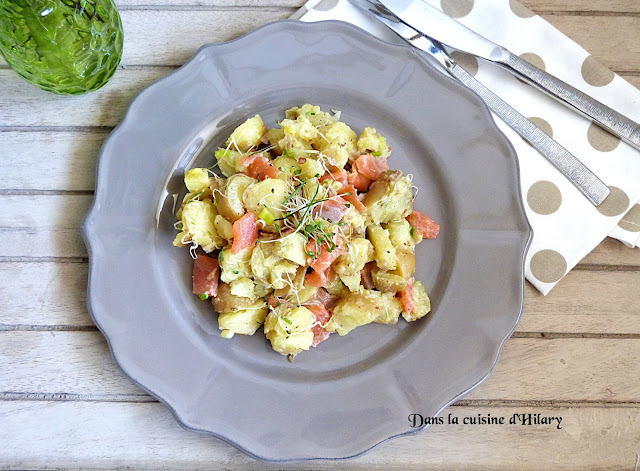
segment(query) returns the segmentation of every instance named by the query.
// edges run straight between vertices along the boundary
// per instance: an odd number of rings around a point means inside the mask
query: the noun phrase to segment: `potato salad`
[[[423,283],[414,279],[416,265],[415,246],[423,240],[436,238],[440,226],[426,215],[413,209],[414,195],[411,176],[389,168],[390,147],[385,138],[373,128],[367,127],[359,135],[340,119],[339,112],[324,112],[317,106],[306,104],[287,110],[278,127],[268,129],[259,114],[250,118],[234,130],[222,147],[215,152],[216,164],[210,168],[194,168],[186,172],[184,179],[188,191],[177,213],[175,246],[189,246],[193,259],[193,292],[203,300],[210,299],[216,312],[222,337],[229,339],[236,335],[252,335],[261,329],[275,351],[290,358],[324,341],[334,332],[343,337],[357,327],[371,323],[396,324],[401,316],[410,323],[430,312],[430,301]]]

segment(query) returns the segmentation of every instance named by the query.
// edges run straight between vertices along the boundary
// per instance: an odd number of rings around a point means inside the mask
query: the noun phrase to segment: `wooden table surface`
[[[96,161],[101,142],[122,118],[133,96],[148,84],[179,67],[203,43],[228,40],[268,22],[289,17],[303,0],[118,0],[127,38],[122,66],[105,88],[82,97],[61,97],[41,92],[21,79],[5,65],[0,66],[0,233],[0,468],[23,469],[82,468],[112,469],[117,467],[162,468],[258,469],[264,466],[217,439],[182,430],[165,407],[127,380],[113,362],[103,337],[93,324],[85,306],[88,260],[79,227],[92,201]],[[490,378],[445,412],[457,416],[533,414],[562,417],[562,430],[552,426],[435,426],[421,433],[387,442],[361,457],[345,462],[316,462],[300,466],[306,469],[575,469],[640,469],[640,251],[607,239],[589,255],[545,298],[528,285],[523,317]],[[636,86],[640,86],[640,0],[525,0],[526,4]]]

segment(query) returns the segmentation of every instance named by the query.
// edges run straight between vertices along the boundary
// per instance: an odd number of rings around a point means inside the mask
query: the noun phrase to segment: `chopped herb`
[[[205,300],[209,298],[209,295],[207,293],[203,293],[199,296],[201,300]]]
[[[263,220],[267,225],[272,224],[275,220],[274,216],[273,215],[270,210],[266,207],[264,207],[260,213],[259,215],[259,219]]]
[[[281,317],[284,321],[290,325],[294,324],[293,323],[289,318],[285,316],[281,316]]]
[[[339,223],[338,221],[338,226],[341,226],[339,227],[345,226],[345,222],[341,221]]]
[[[284,200],[282,204],[284,204],[288,202],[297,192],[301,189],[302,185],[298,185],[291,194]]]
[[[315,175],[315,178],[319,178],[320,176],[319,172],[318,174],[317,172]]]
[[[233,273],[237,275],[238,273],[239,275],[239,271],[237,270],[233,270]]]
[[[370,154],[376,157],[380,157],[382,154],[382,152],[380,151],[375,151]]]
[[[201,191],[195,195],[189,200],[188,199],[188,203],[190,203],[194,201],[198,200],[198,198],[202,195],[203,195],[205,190],[203,190]]]
[[[301,169],[297,169],[294,171],[294,175],[299,175],[303,172],[302,171]]]
[[[307,112],[304,114],[308,116],[310,115],[314,116],[316,113],[314,112]]]
[[[277,307],[280,307],[281,306],[281,302],[279,300],[276,304]]]

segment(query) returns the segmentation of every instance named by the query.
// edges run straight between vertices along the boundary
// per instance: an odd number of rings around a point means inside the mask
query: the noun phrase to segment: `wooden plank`
[[[530,9],[544,16],[549,12],[575,12],[630,13],[635,13],[640,12],[640,3],[636,1],[622,0],[521,0],[521,3]]]
[[[181,65],[189,59],[200,46],[209,43],[216,43],[229,41],[247,33],[266,23],[288,18],[295,12],[296,8],[283,8],[271,5],[258,8],[233,8],[208,10],[196,9],[183,10],[174,8],[161,10],[152,9],[124,10],[120,12],[126,39],[121,64],[126,65]]]
[[[620,272],[575,270],[568,274],[548,296],[542,296],[530,283],[526,284],[525,307],[516,331],[521,332],[584,333],[620,334],[640,334],[640,290],[630,290],[629,286],[640,286],[640,271],[624,271]]]
[[[618,339],[570,338],[562,339],[512,338],[507,343],[501,358],[489,379],[464,398],[476,400],[543,401],[583,401],[640,402],[640,364],[636,360],[640,354],[640,339]],[[110,396],[144,395],[141,390],[122,374],[110,356],[105,339],[100,332],[78,332],[2,331],[0,335],[0,370],[3,378],[1,388],[2,392],[23,393],[91,395],[95,399],[104,399]]]
[[[618,240],[607,238],[602,242],[591,252],[581,260],[580,265],[607,265],[630,266],[640,266],[640,250],[636,249],[631,249]]]
[[[2,146],[0,164],[0,172],[3,176],[0,189],[81,191],[94,190],[96,165],[100,148],[108,133],[106,130],[82,131],[6,132],[1,134]]]
[[[170,72],[174,68],[144,68],[137,70],[118,70],[106,86],[95,92],[84,95],[63,97],[46,92],[34,87],[9,69],[0,69],[0,82],[2,86],[2,100],[0,100],[0,126],[63,126],[67,127],[82,126],[115,126],[122,120],[129,105],[135,95],[145,87]],[[4,148],[0,153],[4,158]],[[0,139],[4,140],[4,136],[0,134]],[[28,136],[24,137],[28,141]]]
[[[220,9],[171,9],[123,10],[121,15],[126,36],[122,65],[182,65],[202,44],[229,41],[267,23],[287,18],[295,12],[295,8],[234,8]],[[547,20],[612,69],[624,71],[640,71],[640,48],[637,41],[629,40],[629,32],[640,30],[640,15],[578,15],[550,12],[543,15]]]
[[[637,40],[630,40],[630,32],[640,31],[640,16],[576,16],[560,14],[556,15],[548,14],[544,17],[555,27],[586,49],[603,64],[614,71],[638,71],[640,67],[640,45]]]
[[[0,279],[5,280],[0,285],[0,303],[3,313],[0,323],[0,327],[21,326],[26,329],[35,326],[94,326],[86,307],[86,293],[88,273],[88,263],[38,262],[34,263],[6,262],[0,264]]]
[[[628,287],[640,285],[640,271],[594,271],[578,270],[572,272],[545,298],[530,285],[526,285],[525,310],[515,332],[535,332],[608,335],[640,334],[640,290],[630,290]],[[0,327],[25,329],[34,328],[85,328],[94,326],[86,308],[87,263],[39,262],[0,262],[0,279],[6,280],[0,287],[0,305],[3,311]]]
[[[2,231],[3,242],[0,246],[0,256],[9,257],[84,257],[87,253],[82,238],[80,229],[84,218],[89,209],[93,199],[93,195],[64,195],[42,196],[2,195],[0,199],[0,231]]]
[[[274,469],[334,470],[338,467],[351,470],[408,471],[429,469],[438,470],[474,470],[486,467],[497,470],[546,470],[619,469],[634,470],[640,445],[640,415],[637,408],[546,407],[450,407],[444,411],[462,421],[467,417],[475,417],[479,414],[509,418],[515,413],[528,413],[562,417],[561,430],[553,426],[533,425],[434,425],[419,433],[385,442],[364,455],[346,462],[319,461],[268,466]],[[201,469],[205,462],[208,468],[233,471],[262,469],[266,467],[226,443],[207,435],[190,432],[181,428],[164,405],[157,403],[124,403],[0,402],[0,415],[3,425],[0,431],[0,453],[4,467],[14,469],[174,469],[178,470]]]

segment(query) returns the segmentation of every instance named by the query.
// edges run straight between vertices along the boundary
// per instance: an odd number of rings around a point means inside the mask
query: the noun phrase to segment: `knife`
[[[438,61],[447,71],[453,77],[480,96],[490,109],[537,150],[584,194],[591,203],[597,206],[607,197],[610,192],[609,188],[579,160],[558,143],[483,85],[451,59],[440,43],[425,36],[409,26],[392,13],[379,0],[350,0],[354,5],[372,15],[409,43],[427,53]]]
[[[554,76],[538,68],[499,45],[494,43],[463,25],[423,0],[379,0],[389,11],[415,30],[448,46],[477,56],[500,65],[511,73],[534,86],[557,100],[566,106],[598,124],[605,129],[617,136],[640,151],[640,124],[637,123]]]

